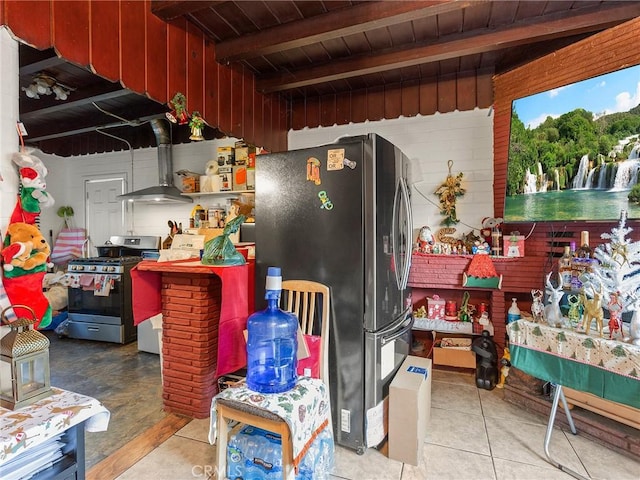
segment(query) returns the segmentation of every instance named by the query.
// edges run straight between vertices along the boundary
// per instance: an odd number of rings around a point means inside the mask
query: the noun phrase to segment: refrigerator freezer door
[[[365,338],[365,348],[366,352],[365,359],[365,398],[364,409],[366,413],[365,424],[365,438],[367,448],[377,446],[384,438],[386,427],[384,420],[378,413],[384,404],[385,399],[388,395],[389,386],[396,372],[410,351],[411,335],[411,328],[413,324],[413,318],[409,309],[403,316],[400,323],[382,332],[374,333],[366,333]]]

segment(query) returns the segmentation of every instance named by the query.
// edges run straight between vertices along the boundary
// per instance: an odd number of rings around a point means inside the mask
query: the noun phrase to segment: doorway
[[[111,236],[125,233],[125,215],[124,202],[115,197],[124,193],[126,179],[122,177],[105,178],[90,179],[85,181],[86,207],[86,216],[85,223],[90,241],[90,246],[89,250],[90,256],[97,256],[96,246],[104,245]]]

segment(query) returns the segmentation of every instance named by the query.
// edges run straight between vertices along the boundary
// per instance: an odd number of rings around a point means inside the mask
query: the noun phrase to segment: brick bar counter
[[[195,418],[205,418],[209,416],[212,397],[217,393],[217,377],[246,366],[246,349],[243,334],[248,314],[248,265],[224,267],[204,266],[199,261],[187,260],[170,262],[142,261],[132,271],[134,323],[137,324],[159,313],[163,315],[162,325],[163,399],[165,411],[186,415]]]

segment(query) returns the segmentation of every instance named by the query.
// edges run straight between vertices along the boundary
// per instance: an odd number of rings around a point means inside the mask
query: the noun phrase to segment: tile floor
[[[502,400],[502,390],[487,391],[476,389],[472,375],[435,370],[433,379],[431,417],[419,466],[413,466],[388,459],[380,450],[368,449],[362,457],[351,451],[340,447],[336,447],[335,464],[332,478],[354,480],[385,479],[419,480],[474,479],[510,480],[515,479],[570,479],[569,475],[554,468],[544,459],[543,442],[546,426],[546,418],[528,413],[520,408]],[[193,420],[119,476],[117,480],[180,480],[213,478],[215,449],[207,440],[209,422],[205,420]],[[629,457],[617,454],[586,438],[556,429],[551,439],[551,450],[556,459],[575,471],[596,479],[637,480],[640,476],[640,462]]]

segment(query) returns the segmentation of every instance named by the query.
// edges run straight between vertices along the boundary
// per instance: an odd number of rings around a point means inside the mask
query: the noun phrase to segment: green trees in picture
[[[550,116],[535,128],[529,130],[520,119],[516,110],[512,110],[511,130],[509,150],[509,163],[506,192],[508,196],[526,193],[527,172],[536,176],[537,187],[534,191],[564,190],[573,186],[572,181],[579,172],[581,159],[587,154],[590,169],[595,169],[593,173],[597,178],[604,177],[604,185],[610,185],[616,164],[628,158],[635,144],[632,140],[617,152],[615,148],[622,140],[636,136],[640,137],[640,105],[626,112],[615,113],[594,118],[594,114],[582,108],[578,108],[554,118]]]

